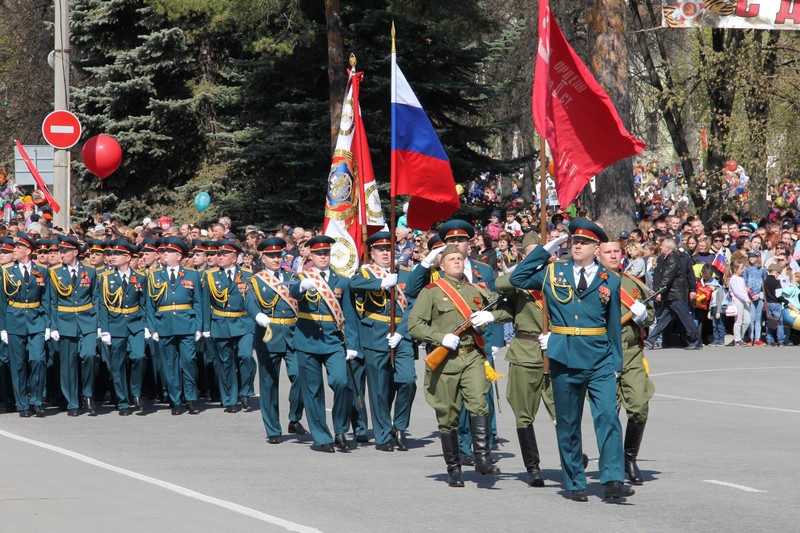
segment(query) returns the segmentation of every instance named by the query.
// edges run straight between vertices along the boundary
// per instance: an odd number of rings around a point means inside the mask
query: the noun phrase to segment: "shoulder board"
[[[430,289],[435,288],[439,286],[435,283],[431,283],[427,285],[423,288]]]
[[[208,268],[203,272],[214,273],[220,270],[220,268],[216,266],[214,267]]]
[[[158,268],[153,268],[148,271],[151,273],[155,273],[163,271],[165,269],[162,267],[156,267]]]
[[[15,266],[15,264],[13,263],[9,263],[2,265],[2,268],[5,269],[11,268]]]
[[[50,268],[59,268],[63,266],[63,263],[59,262],[59,263],[52,264],[51,263]]]
[[[621,278],[621,273],[612,271],[613,270],[605,269],[606,272],[610,274],[614,275],[619,278],[620,276]]]
[[[186,271],[197,271],[194,267],[188,266],[183,266],[182,268]]]
[[[559,259],[555,260],[549,262],[551,263],[565,263],[568,261],[565,259]]]
[[[474,264],[479,265],[481,265],[490,268],[491,268],[491,266],[484,262],[478,260],[472,259],[469,260]]]
[[[248,267],[239,267],[242,271],[248,273],[253,273],[252,268]]]
[[[144,269],[139,269],[137,270],[133,270],[136,274],[141,275],[146,275],[147,273],[148,272]]]
[[[411,268],[406,266],[400,265],[398,269],[398,271],[411,271]]]
[[[116,271],[111,269],[107,269],[99,273],[100,276],[107,276]]]

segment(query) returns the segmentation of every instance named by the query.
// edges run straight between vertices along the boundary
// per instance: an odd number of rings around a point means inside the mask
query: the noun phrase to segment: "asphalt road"
[[[349,453],[323,454],[311,451],[308,438],[288,438],[281,445],[267,445],[259,412],[226,414],[217,406],[209,406],[199,415],[174,417],[163,407],[144,416],[120,417],[108,409],[101,416],[70,418],[52,408],[45,419],[23,419],[14,414],[0,414],[0,532],[247,532],[254,531],[401,532],[417,530],[526,531],[543,528],[549,531],[797,531],[800,467],[794,457],[800,432],[800,349],[754,348],[707,348],[699,352],[671,349],[648,352],[656,390],[639,460],[646,482],[633,497],[616,504],[604,503],[597,475],[597,450],[587,404],[584,420],[584,449],[592,459],[588,469],[590,501],[582,505],[564,498],[553,427],[542,407],[536,425],[547,487],[527,488],[510,407],[504,401],[497,428],[504,442],[497,454],[503,475],[497,478],[480,477],[467,468],[463,490],[447,487],[433,412],[419,390],[412,417],[410,452],[385,453],[365,444]],[[507,367],[501,356],[497,364],[501,373]]]

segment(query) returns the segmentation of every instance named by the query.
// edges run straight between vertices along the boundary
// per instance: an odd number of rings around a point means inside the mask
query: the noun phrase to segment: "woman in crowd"
[[[498,238],[498,246],[496,252],[497,261],[496,268],[496,272],[500,275],[509,273],[512,266],[516,265],[516,254],[512,244],[511,236],[505,232],[501,232]]]
[[[625,250],[626,254],[629,259],[629,262],[624,272],[645,282],[646,264],[644,257],[645,253],[642,245],[634,241],[630,240],[626,243]]]
[[[697,245],[695,253],[692,258],[694,264],[710,264],[713,262],[715,255],[710,249],[710,245],[706,236],[702,236],[697,239]]]
[[[698,242],[697,238],[693,235],[688,235],[686,238],[684,251],[690,256],[694,256],[696,251]]]
[[[493,270],[497,271],[497,259],[496,252],[492,247],[492,240],[490,235],[485,232],[477,232],[474,239],[472,259],[488,264]]]

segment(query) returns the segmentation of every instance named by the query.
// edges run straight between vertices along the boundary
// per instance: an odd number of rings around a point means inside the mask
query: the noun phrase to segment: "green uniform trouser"
[[[533,424],[541,402],[543,399],[547,411],[552,421],[555,421],[555,412],[552,389],[549,379],[545,379],[543,368],[540,364],[530,363],[509,363],[509,367],[507,387],[507,399],[515,415],[517,428],[524,428]]]
[[[483,358],[475,349],[463,355],[449,355],[445,360],[434,372],[426,368],[424,384],[425,397],[427,402],[435,409],[440,433],[457,431],[460,410],[463,404],[471,416],[487,416],[489,412],[486,397],[490,382],[486,379]],[[459,354],[464,350],[460,349]]]
[[[623,350],[624,368],[617,382],[617,408],[624,407],[629,419],[636,423],[644,423],[648,420],[649,408],[649,400],[653,397],[655,390],[654,385],[647,375],[643,360],[643,353],[640,346],[636,345]]]

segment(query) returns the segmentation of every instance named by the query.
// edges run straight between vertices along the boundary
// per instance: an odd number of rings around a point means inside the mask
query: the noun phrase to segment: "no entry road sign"
[[[44,119],[42,126],[43,135],[46,141],[52,146],[57,149],[69,149],[77,143],[81,135],[81,125],[77,117],[70,112],[63,110],[59,110],[51,113]]]

